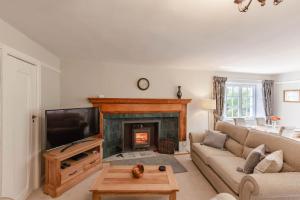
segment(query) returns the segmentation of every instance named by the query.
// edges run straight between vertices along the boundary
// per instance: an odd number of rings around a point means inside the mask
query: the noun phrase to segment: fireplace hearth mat
[[[110,162],[111,165],[134,165],[140,163],[144,164],[145,165],[171,165],[173,169],[174,173],[182,173],[187,172],[186,168],[173,156],[175,155],[157,154],[156,156],[150,157],[137,158],[133,159],[119,160],[115,160]]]
[[[159,153],[157,153],[151,150],[146,150],[148,151],[136,151],[121,153],[108,157],[104,159],[104,162],[108,162],[118,160],[122,160],[133,159],[142,158],[153,157],[159,155]]]

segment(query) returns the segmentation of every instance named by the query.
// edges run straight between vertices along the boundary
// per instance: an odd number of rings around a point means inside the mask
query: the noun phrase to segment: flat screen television
[[[78,141],[82,140],[95,135],[99,133],[99,112],[98,108],[92,107],[87,108],[77,108],[69,109],[47,110],[45,111],[46,125],[46,131],[47,143],[46,148],[47,150],[51,149]]]

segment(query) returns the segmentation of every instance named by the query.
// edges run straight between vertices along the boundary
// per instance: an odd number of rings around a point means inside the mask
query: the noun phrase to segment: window
[[[228,83],[227,85],[226,83],[225,103],[224,107],[225,113],[224,111],[225,118],[254,118],[256,115],[256,85],[244,84],[240,84]]]

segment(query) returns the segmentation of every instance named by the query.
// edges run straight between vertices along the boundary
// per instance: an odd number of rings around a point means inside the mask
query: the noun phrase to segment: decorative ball
[[[141,178],[143,176],[144,170],[144,166],[141,164],[137,164],[137,165],[133,167],[132,172],[133,177],[136,178]]]
[[[144,173],[144,165],[142,164],[137,164],[136,167],[138,167],[141,173]]]

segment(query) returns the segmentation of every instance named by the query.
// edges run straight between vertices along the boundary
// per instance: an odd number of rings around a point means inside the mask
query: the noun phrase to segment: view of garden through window
[[[255,85],[233,84],[228,84],[226,85],[225,106],[225,117],[228,118],[248,118],[255,117]]]

